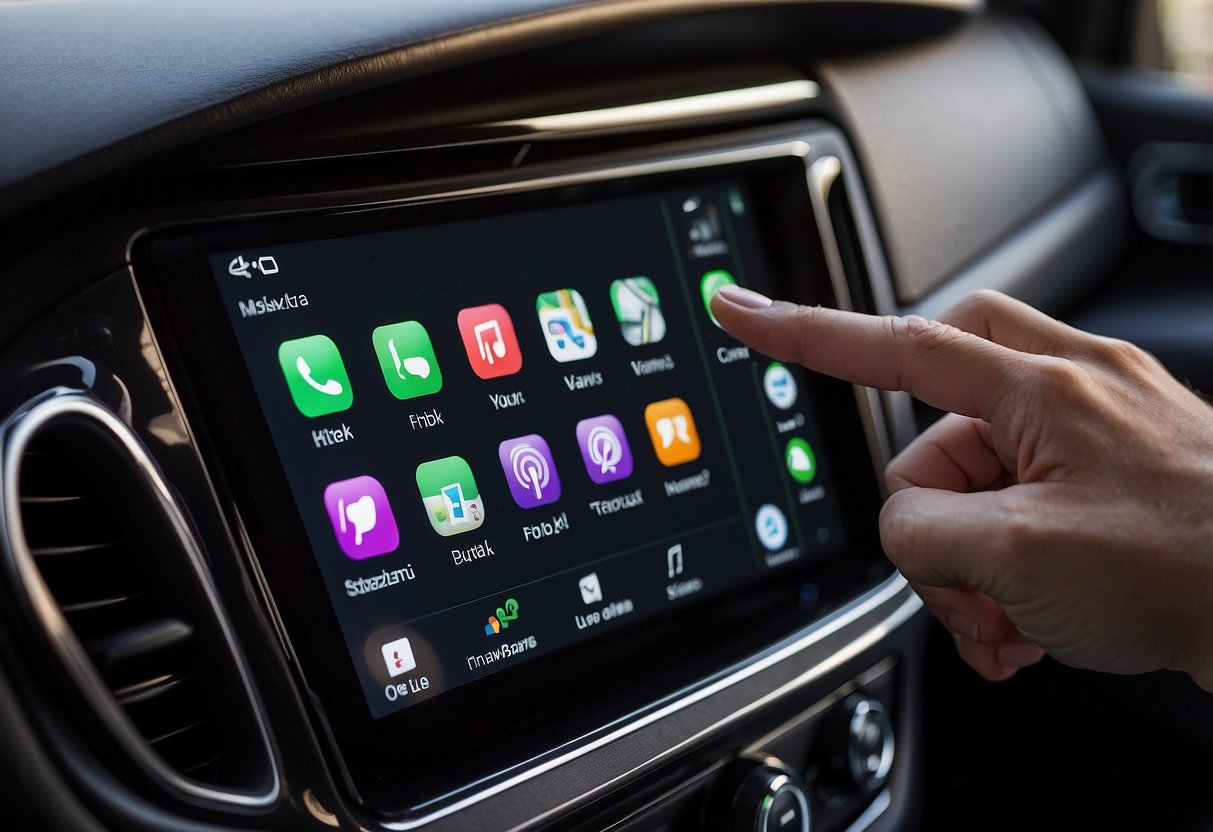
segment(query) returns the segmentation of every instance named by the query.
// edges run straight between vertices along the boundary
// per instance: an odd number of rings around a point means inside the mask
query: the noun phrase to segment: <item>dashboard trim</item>
[[[906,622],[923,607],[920,598],[908,590],[909,584],[900,573],[895,573],[879,585],[834,613],[805,629],[789,644],[775,647],[720,679],[555,759],[550,760],[427,815],[402,821],[386,821],[381,824],[384,829],[406,831],[423,827],[561,766],[726,690],[802,652],[833,634],[905,596],[886,616],[826,660],[813,665],[743,708],[699,731],[649,761],[646,768],[674,755],[705,736],[725,728],[757,710],[808,684],[873,646]],[[537,822],[566,810],[569,804],[562,804],[533,819]]]
[[[768,84],[614,107],[494,122],[485,127],[513,131],[510,138],[542,139],[551,136],[566,137],[608,133],[620,130],[653,130],[662,129],[676,122],[679,128],[709,120],[735,116],[749,116],[804,104],[819,97],[822,89],[815,81],[799,79]]]

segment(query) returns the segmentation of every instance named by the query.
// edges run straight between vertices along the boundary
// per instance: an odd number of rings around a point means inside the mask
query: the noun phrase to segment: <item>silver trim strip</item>
[[[854,307],[828,203],[830,191],[842,173],[842,163],[836,155],[824,155],[808,163],[806,175],[812,204],[830,278],[841,308],[850,309]],[[883,423],[883,406],[879,390],[856,386],[855,391],[861,414],[866,408],[872,415],[864,419],[864,426],[882,495],[887,497],[888,493],[883,471],[892,456],[888,430],[878,429],[876,417]]]
[[[802,79],[744,88],[594,110],[540,116],[489,123],[487,127],[525,133],[528,138],[563,137],[621,130],[660,129],[671,124],[683,126],[703,121],[742,115],[751,116],[760,111],[775,110],[801,105],[818,97],[821,91],[818,83]]]
[[[890,806],[892,801],[890,789],[885,789],[877,795],[861,815],[847,828],[846,832],[864,832],[878,820]]]
[[[120,746],[149,776],[190,797],[250,808],[267,806],[277,800],[280,790],[280,777],[261,706],[220,605],[200,549],[163,476],[138,437],[117,415],[85,393],[61,387],[46,391],[11,414],[0,427],[0,462],[3,504],[0,514],[0,543],[8,554],[7,565],[13,570],[61,662]],[[49,424],[65,418],[85,418],[105,430],[131,458],[146,479],[190,561],[222,631],[254,715],[272,778],[272,786],[263,793],[248,794],[211,788],[185,778],[165,764],[131,722],[96,669],[60,609],[35,562],[27,542],[20,507],[20,481],[21,459],[33,439]]]
[[[714,682],[558,757],[551,759],[430,814],[403,821],[384,821],[381,827],[391,830],[413,830],[460,811],[637,731],[756,675],[808,648],[860,619],[895,598],[909,586],[904,577],[897,573],[848,605],[810,627],[795,641],[762,656]],[[824,675],[875,645],[907,621],[922,607],[921,598],[911,593],[907,599],[886,617],[827,659],[723,719],[672,747],[665,749],[649,763],[655,765],[660,758],[672,756],[707,735],[717,731]],[[544,814],[550,815],[561,811],[566,807],[558,805]]]

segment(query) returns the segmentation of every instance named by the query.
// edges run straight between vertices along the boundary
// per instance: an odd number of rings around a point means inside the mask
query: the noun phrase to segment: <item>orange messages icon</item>
[[[654,449],[659,460],[663,465],[670,467],[693,461],[701,455],[701,445],[692,414],[686,403],[680,397],[650,403],[645,410],[645,419]]]

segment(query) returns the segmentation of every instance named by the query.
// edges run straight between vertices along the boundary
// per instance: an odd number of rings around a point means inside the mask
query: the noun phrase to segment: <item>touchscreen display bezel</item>
[[[867,398],[847,384],[815,375],[811,380],[821,402],[822,430],[836,447],[836,466],[849,472],[838,482],[850,537],[848,552],[831,560],[792,566],[729,593],[544,656],[386,718],[372,719],[314,563],[298,554],[311,550],[208,265],[207,255],[247,245],[331,238],[658,191],[706,180],[740,178],[749,188],[781,296],[806,303],[842,306],[824,258],[806,182],[803,143],[790,142],[665,155],[544,176],[409,195],[368,206],[348,197],[328,207],[155,230],[135,241],[135,278],[182,402],[229,516],[266,581],[305,686],[359,799],[380,814],[401,818],[429,813],[590,735],[664,703],[838,608],[892,574],[876,534],[881,495]],[[480,707],[486,683],[494,686],[493,708]],[[401,755],[401,748],[426,748],[426,754]],[[593,662],[576,661],[591,651]]]

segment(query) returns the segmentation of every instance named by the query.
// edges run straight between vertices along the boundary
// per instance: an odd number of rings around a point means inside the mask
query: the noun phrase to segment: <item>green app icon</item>
[[[429,336],[423,325],[416,320],[377,327],[371,338],[388,388],[395,397],[402,400],[436,393],[443,387],[442,375]]]
[[[351,385],[338,348],[330,338],[323,334],[283,342],[278,349],[279,362],[295,405],[305,416],[316,417],[347,410],[352,404],[353,398]]]
[[[416,481],[427,515],[434,530],[442,536],[449,536],[474,530],[480,527],[484,520],[484,506],[479,494],[475,479],[467,462],[459,456],[451,456],[421,464],[416,470]]]
[[[802,484],[808,484],[814,479],[817,469],[815,455],[810,445],[804,439],[797,437],[790,440],[786,447],[785,454],[785,461],[789,472],[796,481]]]
[[[712,313],[711,308],[711,299],[719,288],[724,285],[735,285],[736,281],[728,271],[722,270],[716,270],[706,273],[701,280],[701,294],[705,308],[712,321],[717,327],[721,326]]]

